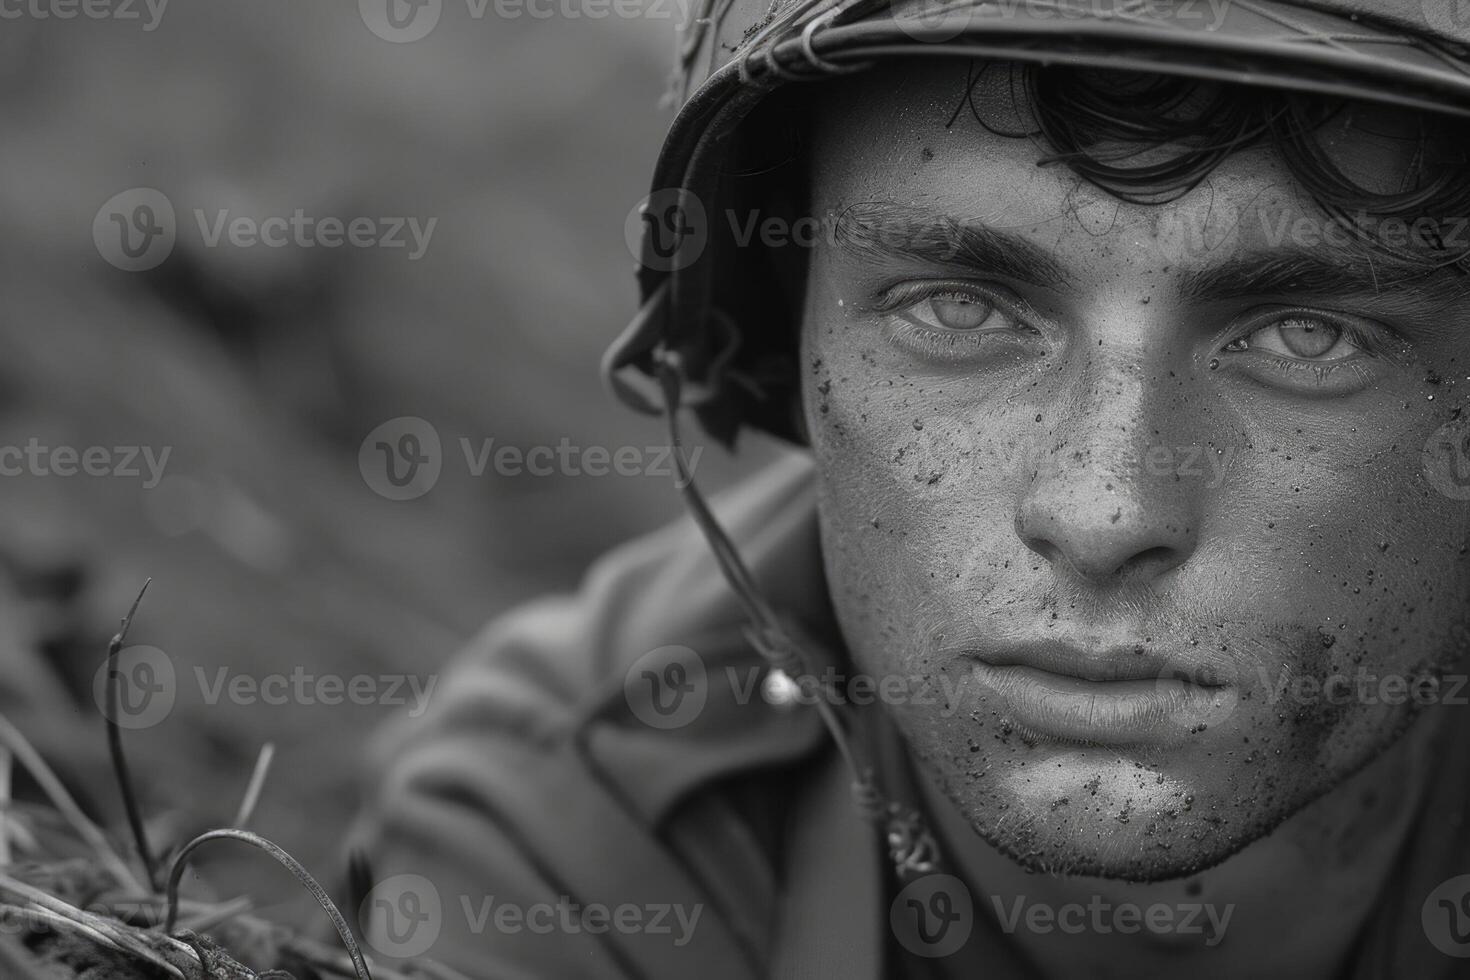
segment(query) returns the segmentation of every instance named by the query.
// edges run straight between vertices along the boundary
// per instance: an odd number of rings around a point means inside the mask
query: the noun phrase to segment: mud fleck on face
[[[1404,733],[1420,706],[1376,698],[1282,698],[1283,682],[1369,674],[1411,677],[1442,670],[1459,656],[1466,598],[1467,502],[1435,491],[1421,465],[1425,441],[1456,412],[1470,359],[1470,307],[1451,282],[1429,275],[1407,283],[1358,241],[1302,234],[1330,223],[1269,146],[1235,152],[1187,194],[1165,203],[1125,203],[1059,166],[1038,166],[1048,148],[950,121],[957,82],[952,69],[906,67],[833,88],[814,116],[813,210],[864,216],[812,250],[801,333],[805,416],[820,474],[819,506],[826,566],[843,634],[860,671],[928,677],[963,698],[962,711],[890,706],[915,755],[982,837],[1032,867],[1143,880],[1179,876],[1220,862],[1359,770]],[[1379,138],[1356,158],[1378,168],[1402,165]],[[1350,134],[1337,132],[1335,150],[1351,153]]]

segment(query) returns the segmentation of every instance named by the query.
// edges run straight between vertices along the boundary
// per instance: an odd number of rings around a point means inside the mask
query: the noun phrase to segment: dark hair
[[[1457,264],[1469,266],[1470,243],[1446,244],[1442,225],[1470,214],[1470,130],[1459,118],[1395,109],[1399,132],[1372,134],[1402,144],[1410,159],[1402,185],[1390,192],[1363,187],[1341,168],[1321,136],[1332,122],[1354,125],[1362,105],[1338,98],[1143,72],[991,62],[983,65],[969,63],[963,98],[949,121],[952,126],[964,112],[993,134],[1039,140],[1048,150],[1041,165],[1063,165],[1119,199],[1140,204],[1164,203],[1186,195],[1231,154],[1253,147],[1270,146],[1314,201],[1327,214],[1370,245],[1402,259],[1432,267]],[[1413,223],[1422,235],[1405,247],[1383,241],[1365,219],[1398,218]],[[988,89],[1004,89],[1007,97],[993,102],[1010,108],[1003,120],[978,93]],[[1169,149],[1162,159],[1137,162],[1146,152]]]
[[[1405,282],[1447,266],[1470,273],[1470,243],[1463,240],[1466,218],[1470,218],[1470,124],[1458,117],[1411,110],[1393,110],[1394,133],[1364,128],[1372,117],[1363,104],[1327,96],[1138,71],[979,61],[965,65],[964,85],[948,123],[951,127],[970,120],[1002,137],[1035,140],[1043,149],[1042,166],[1063,166],[1117,198],[1139,204],[1161,204],[1185,196],[1232,154],[1256,147],[1271,148],[1324,214],[1354,235],[1361,248],[1397,261]],[[729,442],[742,422],[795,438],[798,381],[796,316],[803,296],[805,262],[763,248],[736,248],[728,242],[711,250],[707,260],[716,263],[715,305],[738,323],[743,344],[730,368],[737,391],[699,413],[708,432]],[[813,85],[794,84],[770,96],[743,125],[724,162],[720,200],[743,214],[778,211],[790,218],[808,214],[810,169],[805,164]],[[1389,189],[1364,187],[1343,169],[1327,137],[1337,125],[1390,142],[1410,160],[1399,186]],[[1397,218],[1413,227],[1407,242],[1384,240],[1385,220]]]

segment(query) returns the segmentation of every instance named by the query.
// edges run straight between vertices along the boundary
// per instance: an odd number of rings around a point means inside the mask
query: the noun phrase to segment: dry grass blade
[[[223,922],[241,919],[254,908],[254,900],[249,896],[241,896],[225,901],[207,901],[180,899],[178,930],[202,933]],[[153,927],[162,919],[164,912],[162,896],[156,895],[138,895],[116,894],[109,899],[118,907],[129,909],[145,923]],[[136,925],[138,919],[125,919]],[[153,935],[163,935],[154,931]]]
[[[50,980],[51,976],[166,977],[170,980],[197,980],[204,975],[254,975],[230,957],[230,945],[246,951],[272,977],[297,968],[312,976],[386,980],[469,980],[454,971],[427,964],[370,966],[345,918],[317,880],[283,848],[243,827],[257,810],[276,750],[270,742],[261,747],[231,828],[211,830],[174,849],[164,877],[146,836],[122,749],[120,653],[147,586],[146,582],[107,647],[104,704],[111,757],[146,880],[80,807],[49,765],[9,719],[0,713],[0,980]],[[341,940],[341,948],[300,935],[296,929],[255,917],[249,895],[226,901],[181,901],[178,890],[192,855],[201,846],[214,840],[235,840],[266,852],[288,870],[326,912]],[[17,763],[26,768],[49,799],[49,805],[14,800],[11,795],[12,768]],[[352,865],[355,888],[370,886],[371,874],[364,856],[356,853]],[[12,848],[29,859],[23,866],[11,865]],[[24,942],[5,923],[19,924]],[[93,852],[76,858],[78,843]],[[181,920],[188,933],[174,933]]]
[[[126,952],[125,948],[111,935],[96,929],[81,921],[35,906],[1,906],[11,918],[32,923],[44,923],[66,932],[75,932],[86,936],[91,940],[117,952]]]
[[[274,743],[267,742],[262,746],[238,812],[232,826],[243,830],[247,825],[255,809],[270,769],[274,754]]]
[[[249,896],[243,896],[225,903],[201,907],[195,914],[180,920],[178,928],[195,932],[204,932],[224,922],[238,918],[253,908],[255,904]]]
[[[313,968],[325,977],[352,976],[356,968],[351,958],[339,948],[305,936],[294,936],[285,939],[282,946],[302,962]],[[447,967],[428,961],[421,960],[402,970],[380,963],[372,963],[370,959],[373,980],[473,980],[466,975]],[[248,930],[268,934],[279,933],[280,925],[247,913],[235,916],[233,922]]]
[[[123,884],[139,892],[148,891],[113,849],[100,829],[87,818],[55,774],[20,732],[4,715],[0,713],[0,742],[33,777],[66,822],[96,853],[99,861]]]
[[[40,846],[34,832],[23,819],[27,815],[26,808],[18,805],[12,797],[6,801],[0,812],[0,819],[4,819],[7,841],[13,850],[18,849],[26,854],[39,852]]]
[[[102,927],[102,932],[111,933],[121,925],[76,907],[41,889],[0,873],[0,890],[18,897],[33,906],[78,921],[94,920],[105,923]]]
[[[109,642],[106,660],[107,664],[106,689],[107,709],[104,713],[109,748],[129,825],[150,888],[157,888],[156,862],[153,857],[133,788],[122,747],[120,726],[117,721],[121,710],[120,693],[120,673],[117,667],[117,658],[140,603],[151,581],[150,577],[144,583],[127,614],[121,621],[119,630]]]
[[[163,951],[143,941],[143,933],[118,920],[98,915],[78,908],[38,888],[0,873],[0,891],[7,892],[29,903],[21,914],[53,922],[58,926],[85,933],[95,940],[140,959],[182,976],[182,971],[163,955]],[[175,957],[187,962],[195,959],[192,948],[168,938],[169,950]],[[157,942],[158,937],[152,936],[152,941]]]
[[[222,829],[204,833],[187,843],[176,856],[168,878],[166,893],[167,910],[165,932],[173,932],[178,907],[178,887],[189,856],[202,845],[217,840],[233,840],[248,844],[269,854],[285,867],[309,892],[330,918],[351,959],[354,972],[359,980],[373,980],[353,934],[344,918],[319,882],[294,858],[282,848],[257,834],[248,831],[233,829]]]
[[[114,951],[142,960],[180,980],[187,980],[185,973],[174,964],[136,941],[120,938],[117,932],[105,932],[91,924],[41,908],[31,907],[18,912],[37,923],[44,923],[61,931],[77,934]]]

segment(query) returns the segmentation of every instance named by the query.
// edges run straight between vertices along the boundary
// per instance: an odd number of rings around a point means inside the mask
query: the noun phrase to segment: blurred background
[[[504,446],[657,447],[663,428],[615,406],[595,375],[599,352],[631,316],[636,298],[623,225],[642,195],[669,112],[659,107],[683,10],[678,0],[531,0],[428,0],[174,0],[7,0],[0,4],[0,73],[9,92],[0,139],[0,297],[0,629],[4,630],[3,708],[112,828],[123,827],[94,689],[108,640],[145,579],[153,581],[127,642],[160,650],[173,674],[169,698],[125,733],[145,812],[161,835],[231,820],[263,742],[275,742],[277,755],[252,825],[327,879],[339,873],[337,844],[356,802],[367,733],[415,708],[407,677],[424,684],[491,617],[534,593],[571,588],[594,555],[678,512],[667,475],[505,475],[469,460]],[[365,438],[401,416],[423,419],[441,440],[442,472],[412,500],[390,499],[359,464]],[[270,862],[226,847],[201,855],[199,870],[222,896],[252,891],[269,915],[306,907],[298,889]],[[373,677],[384,703],[336,704],[295,696],[270,704],[268,677]],[[300,213],[323,237],[263,244],[248,229]],[[699,462],[701,480],[715,488],[752,464],[709,449]],[[331,220],[362,224],[365,246],[325,247]]]

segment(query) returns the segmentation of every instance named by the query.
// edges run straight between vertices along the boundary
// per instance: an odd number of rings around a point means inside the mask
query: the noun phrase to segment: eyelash
[[[1212,368],[1218,365],[1220,356],[1247,356],[1270,370],[1316,387],[1327,388],[1343,380],[1342,372],[1349,372],[1349,383],[1367,384],[1374,379],[1371,358],[1395,360],[1400,347],[1398,335],[1385,326],[1370,329],[1346,316],[1309,308],[1275,308],[1252,317],[1244,324],[1233,328],[1212,359]],[[1340,330],[1344,339],[1361,353],[1326,362],[1317,362],[1283,355],[1276,352],[1256,349],[1234,352],[1226,350],[1229,345],[1248,338],[1263,329],[1295,318],[1320,320]]]
[[[1033,324],[1034,315],[1024,310],[1024,303],[998,288],[957,281],[905,281],[881,290],[869,309],[872,313],[892,317],[899,322],[889,323],[888,339],[934,360],[945,361],[965,361],[972,355],[972,350],[1006,335],[1019,340],[1023,333],[1036,336],[1041,333]],[[961,331],[937,328],[895,315],[926,301],[936,299],[969,300],[983,302],[992,307],[993,313],[1013,322],[1018,330],[990,329]]]
[[[1014,340],[1041,335],[1032,320],[1038,319],[1022,301],[997,288],[958,280],[946,281],[904,281],[879,290],[870,308],[871,313],[894,318],[887,328],[890,341],[936,361],[963,362],[973,357],[975,349],[1007,336]],[[1211,357],[1215,366],[1223,356],[1247,356],[1259,365],[1280,374],[1324,389],[1331,386],[1335,377],[1341,383],[1344,370],[1361,385],[1373,380],[1370,357],[1396,360],[1401,344],[1397,334],[1382,325],[1370,330],[1347,316],[1309,308],[1273,308],[1233,328]],[[1366,356],[1349,356],[1328,362],[1315,362],[1258,349],[1229,353],[1223,348],[1272,325],[1295,317],[1321,320],[1342,331],[1343,337]],[[895,314],[933,299],[977,300],[991,305],[995,313],[1012,321],[1020,330],[993,329],[958,331],[932,327]]]

